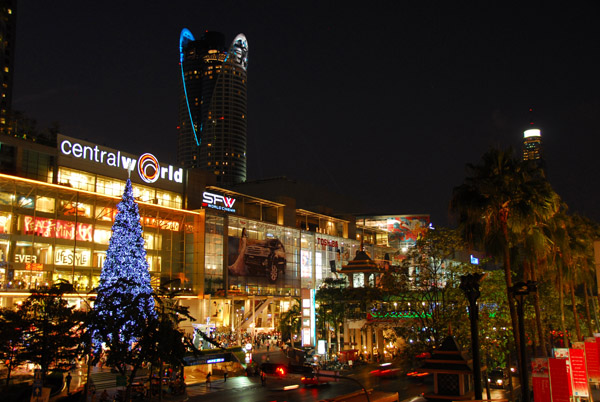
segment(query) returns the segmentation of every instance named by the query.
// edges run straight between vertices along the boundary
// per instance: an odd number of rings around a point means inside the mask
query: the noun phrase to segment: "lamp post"
[[[516,283],[509,289],[512,293],[516,302],[517,306],[518,323],[519,327],[520,355],[519,370],[521,374],[520,378],[522,394],[522,402],[530,402],[528,376],[527,353],[524,323],[524,305],[526,296],[537,291],[537,283],[533,281],[521,282]]]
[[[469,302],[469,315],[471,327],[471,335],[473,366],[474,390],[476,400],[482,400],[481,362],[480,362],[479,337],[478,329],[479,311],[477,301],[480,295],[479,286],[486,274],[476,273],[461,276],[460,289],[464,292],[466,297]]]

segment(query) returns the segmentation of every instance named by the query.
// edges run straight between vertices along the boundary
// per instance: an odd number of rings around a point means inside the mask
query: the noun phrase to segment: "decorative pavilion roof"
[[[340,271],[342,273],[348,274],[349,273],[366,273],[381,272],[378,266],[368,255],[362,248],[357,253],[353,261],[349,261],[347,265],[343,265]]]

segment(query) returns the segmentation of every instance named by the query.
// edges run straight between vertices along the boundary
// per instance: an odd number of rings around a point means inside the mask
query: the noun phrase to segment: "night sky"
[[[523,3],[517,7],[491,6],[485,1],[475,8],[462,8],[455,2],[374,1],[353,7],[358,2],[304,1],[138,1],[102,2],[58,1],[21,1],[18,10],[17,43],[13,108],[37,120],[39,129],[59,121],[61,133],[133,153],[153,152],[163,162],[175,162],[179,80],[178,45],[180,30],[187,26],[197,39],[205,29],[224,32],[228,45],[237,33],[245,33],[249,43],[248,94],[248,179],[282,176],[320,184],[332,190],[369,200],[367,212],[386,214],[431,214],[435,224],[448,224],[447,208],[452,189],[464,180],[466,163],[476,163],[491,146],[510,147],[521,153],[522,131],[529,125],[529,108],[533,106],[536,125],[541,129],[550,182],[573,211],[600,221],[599,197],[600,71],[600,39],[599,8],[589,3],[568,2],[563,6]]]

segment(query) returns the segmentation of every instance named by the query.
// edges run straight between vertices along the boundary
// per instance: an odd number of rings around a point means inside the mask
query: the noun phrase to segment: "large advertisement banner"
[[[587,374],[584,349],[573,349],[569,349],[569,354],[571,366],[571,370],[573,387],[573,396],[580,397],[589,397],[588,386]]]
[[[271,238],[264,240],[258,240],[248,239],[244,228],[240,238],[230,236],[228,239],[228,267],[229,275],[236,276],[254,276],[265,277],[271,282],[275,282],[285,273],[286,263],[286,254],[284,246],[280,240],[276,238]]]
[[[428,229],[430,220],[429,215],[402,215],[404,216],[388,217],[387,222],[388,240],[391,247],[398,247],[404,243],[414,243],[425,234]]]
[[[571,368],[569,354],[569,348],[555,348],[553,351],[554,356],[556,359],[564,361],[567,373],[567,382],[569,397],[573,396],[573,390]]]
[[[550,382],[548,362],[548,358],[534,358],[532,361],[532,381],[534,398],[534,402],[552,402],[550,387]]]
[[[596,339],[592,337],[585,338],[585,353],[587,368],[587,374],[590,382],[596,383],[600,382],[600,361],[598,353],[598,344],[596,343]]]
[[[551,358],[548,361],[551,383],[551,388],[552,402],[570,402],[570,379],[567,367],[567,360],[563,359]]]

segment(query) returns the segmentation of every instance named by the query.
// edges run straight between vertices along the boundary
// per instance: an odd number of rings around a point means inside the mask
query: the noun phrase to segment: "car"
[[[289,370],[287,366],[283,364],[269,363],[262,363],[260,366],[260,371],[266,375],[278,377],[282,378],[287,376]]]
[[[305,386],[316,386],[328,384],[332,381],[332,377],[319,376],[318,374],[312,373],[310,374],[306,374],[301,377],[301,383]]]
[[[402,369],[398,368],[392,367],[391,363],[382,363],[377,369],[370,372],[371,377],[372,376],[385,378],[396,377],[401,374]]]
[[[244,264],[248,267],[250,275],[266,275],[270,282],[276,282],[280,275],[285,274],[286,260],[286,254],[284,246],[279,239],[268,239],[248,245],[244,253]]]
[[[430,378],[431,373],[427,372],[412,371],[408,371],[406,375],[409,379],[413,379],[419,381],[424,381],[429,378]]]
[[[508,377],[504,369],[495,369],[488,372],[488,378],[487,380],[490,387],[502,389],[506,387],[508,383]]]

